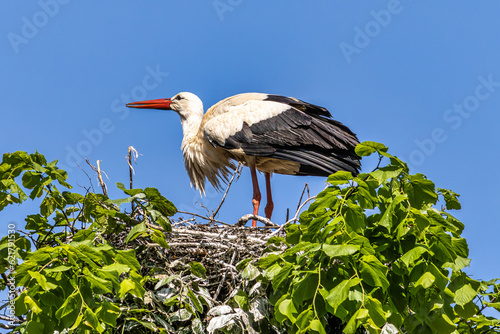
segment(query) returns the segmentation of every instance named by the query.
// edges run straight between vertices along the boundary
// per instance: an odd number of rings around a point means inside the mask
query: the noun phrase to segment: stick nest
[[[199,286],[205,288],[214,302],[219,303],[225,303],[237,290],[242,280],[235,265],[246,259],[258,259],[267,245],[267,239],[274,234],[271,228],[257,228],[233,226],[210,223],[201,223],[193,221],[180,220],[173,223],[172,231],[165,233],[169,248],[163,248],[155,244],[148,244],[145,250],[148,254],[143,257],[148,263],[141,263],[143,268],[154,267],[162,267],[165,271],[164,275],[160,275],[159,278],[172,277],[176,275],[180,277],[191,274]],[[196,263],[203,265],[205,271]]]

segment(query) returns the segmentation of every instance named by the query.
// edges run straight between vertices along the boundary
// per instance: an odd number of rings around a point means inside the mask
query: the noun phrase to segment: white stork
[[[265,210],[266,217],[270,220],[273,209],[270,180],[272,174],[327,176],[340,170],[348,171],[357,176],[360,166],[360,157],[355,154],[354,149],[359,142],[355,134],[340,122],[333,120],[327,109],[290,97],[258,93],[245,93],[226,98],[213,106],[204,114],[202,101],[194,94],[187,92],[181,92],[171,98],[160,99],[128,103],[128,107],[136,108],[173,110],[179,114],[183,130],[182,150],[186,168],[192,184],[204,195],[206,178],[216,189],[220,189],[220,180],[227,181],[231,169],[235,168],[233,161],[239,161],[250,168],[253,186],[253,214],[257,215],[261,199],[256,170],[263,172],[265,176],[267,199]],[[256,226],[255,219],[252,226]]]

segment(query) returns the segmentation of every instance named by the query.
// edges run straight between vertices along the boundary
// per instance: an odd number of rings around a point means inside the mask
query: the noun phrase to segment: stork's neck
[[[181,123],[183,131],[183,140],[182,145],[183,147],[193,140],[199,136],[200,132],[200,127],[203,117],[203,108],[200,108],[200,110],[194,110],[184,115],[181,114]]]

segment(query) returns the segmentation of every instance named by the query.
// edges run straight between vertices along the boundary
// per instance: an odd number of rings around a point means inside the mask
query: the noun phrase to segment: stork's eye
[[[179,100],[183,99],[183,97],[179,95],[174,99]]]

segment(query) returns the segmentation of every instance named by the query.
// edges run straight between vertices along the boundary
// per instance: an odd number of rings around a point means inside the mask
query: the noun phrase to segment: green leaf
[[[253,258],[250,257],[246,258],[242,260],[238,263],[236,264],[236,268],[239,272],[240,271],[245,268],[247,264],[251,261],[253,260],[251,259]]]
[[[406,194],[399,194],[392,198],[392,200],[387,208],[383,213],[382,217],[379,222],[380,225],[385,227],[388,231],[392,230],[393,223],[393,219],[395,214],[395,210],[396,206],[404,200],[408,198]]]
[[[276,254],[270,254],[257,260],[257,265],[262,268],[265,269],[281,259],[281,256]]]
[[[44,271],[48,273],[61,272],[67,271],[73,269],[73,267],[71,266],[61,265],[59,266],[47,268]]]
[[[360,247],[359,245],[336,245],[322,244],[322,249],[325,254],[330,257],[337,257],[351,255],[359,251]]]
[[[236,294],[233,298],[234,300],[242,310],[247,311],[248,311],[249,307],[248,300],[248,296],[246,292],[240,289],[239,289]],[[201,310],[200,313],[202,310],[201,308]]]
[[[455,331],[456,330],[456,326],[453,322],[446,314],[442,313],[437,313],[437,312],[430,317],[429,326],[433,329],[434,333],[445,334],[451,333]]]
[[[297,321],[296,320],[297,311],[292,300],[290,299],[285,299],[281,301],[281,302],[278,306],[279,311],[290,320],[293,322]]]
[[[393,178],[397,178],[402,172],[403,171],[400,167],[396,166],[387,166],[378,169],[370,173],[370,175],[374,177],[380,184],[384,183],[388,180]]]
[[[431,287],[434,283],[435,279],[435,276],[430,272],[424,272],[422,276],[419,278],[415,284],[415,287],[421,286],[425,289],[427,289]]]
[[[447,262],[442,265],[443,268],[449,268],[453,270],[457,271],[461,270],[469,265],[471,261],[470,259],[465,258],[458,256],[457,257],[454,261],[455,262]]]
[[[134,269],[138,272],[140,271],[140,265],[136,258],[135,251],[132,249],[128,249],[130,250],[126,250],[118,251],[115,256],[115,260],[120,264],[124,264]]]
[[[387,147],[383,144],[371,141],[366,141],[357,145],[355,149],[355,153],[360,156],[368,156],[377,151],[385,152],[387,151]]]
[[[329,291],[327,295],[324,297],[327,302],[334,310],[334,312],[337,312],[337,308],[348,298],[350,288],[359,284],[362,280],[358,278],[348,279],[344,280]]]
[[[152,240],[157,243],[162,247],[168,249],[170,248],[166,240],[165,234],[159,230],[152,228],[150,229],[153,231],[153,235],[151,237]]]
[[[464,285],[455,291],[455,295],[454,300],[455,301],[457,305],[463,306],[473,300],[477,295],[477,291],[469,284],[464,284]]]
[[[198,312],[203,312],[203,307],[199,300],[192,290],[188,288],[187,290],[187,294],[192,303]]]
[[[23,174],[22,179],[22,183],[24,187],[28,189],[32,189],[40,182],[42,178],[41,173],[37,172],[34,172],[28,171]],[[31,198],[34,199],[35,197]]]
[[[24,301],[24,300],[27,295],[27,290],[26,290],[20,294],[15,300],[15,305],[14,303],[15,308],[13,308],[14,314],[16,316],[20,316],[27,313],[29,309],[27,304]]]
[[[27,294],[24,298],[24,303],[29,309],[31,311],[37,314],[41,313],[43,311],[39,304],[28,295]]]
[[[164,217],[160,216],[156,218],[156,222],[164,229],[164,231],[168,232],[172,230],[172,227],[169,220],[168,219],[164,219]]]
[[[124,264],[118,263],[112,263],[114,264],[103,266],[100,270],[100,271],[109,272],[115,272],[118,274],[126,273],[130,271],[130,267]]]
[[[365,301],[365,305],[368,311],[370,316],[373,321],[378,327],[382,327],[387,321],[387,317],[386,313],[383,309],[382,303],[379,300],[374,298],[370,296],[369,295]]]
[[[189,264],[191,271],[192,274],[198,277],[202,278],[206,278],[206,269],[201,263],[197,262],[190,262]]]
[[[443,212],[443,214],[447,217],[445,218],[448,224],[448,226],[452,227],[452,230],[454,230],[456,235],[454,236],[458,236],[458,235],[463,232],[465,225],[460,221],[447,212]]]
[[[369,315],[369,311],[365,308],[359,308],[350,318],[346,325],[344,329],[344,333],[347,334],[355,334],[356,330],[359,326],[361,321],[368,317]]]
[[[248,264],[245,268],[241,274],[243,278],[250,281],[256,279],[260,274],[260,273],[257,267],[253,266],[252,264]]]
[[[437,200],[437,195],[435,191],[435,186],[433,182],[429,180],[422,174],[418,174],[414,175],[409,175],[409,183],[405,183],[405,191],[408,195],[408,198],[412,206],[418,209],[422,209],[424,207],[428,204],[435,204]]]
[[[298,315],[295,324],[299,329],[304,330],[309,326],[311,321],[314,317],[314,313],[312,309],[308,308],[302,312]]]
[[[112,293],[112,283],[111,281],[100,278],[93,274],[88,268],[84,268],[83,272],[84,276],[84,279],[88,281],[93,291],[103,293],[103,294],[108,293]]]
[[[43,200],[40,206],[40,213],[45,217],[49,217],[54,211],[56,207],[56,203],[53,197],[46,196]]]
[[[27,326],[24,333],[28,334],[32,334],[45,333],[45,326],[43,323],[36,321],[35,321],[32,320],[27,322]]]
[[[274,290],[277,290],[282,283],[288,278],[289,278],[289,274],[293,267],[290,263],[286,263],[285,264],[281,269],[275,276],[271,278],[272,280],[272,286]]]
[[[291,244],[298,244],[302,235],[302,232],[298,224],[290,224],[285,227],[286,235],[286,241]]]
[[[416,260],[420,259],[421,255],[425,253],[428,253],[429,251],[426,246],[418,245],[417,246],[411,249],[404,254],[400,259],[406,266],[406,267],[410,267]]]
[[[363,212],[363,210],[360,206],[352,204],[353,203],[348,203],[348,206],[345,211],[345,221],[352,229],[354,231],[360,233],[365,226],[365,216]]]
[[[29,275],[36,280],[37,284],[44,290],[47,291],[49,291],[58,287],[58,285],[48,282],[46,277],[38,272],[28,271]]]
[[[470,301],[462,306],[457,304],[455,305],[454,309],[457,314],[461,317],[465,319],[467,319],[477,314],[479,310],[479,307],[472,301]],[[500,307],[496,307],[496,311],[500,311]],[[485,305],[490,306],[489,303],[485,303]]]
[[[148,200],[156,210],[160,211],[162,215],[166,217],[174,215],[177,211],[176,207],[171,202],[161,195],[159,191],[155,188],[148,187],[144,189],[144,193],[145,193]]]
[[[431,249],[434,253],[436,258],[444,262],[454,262],[457,256],[453,249],[451,241],[451,236],[443,232],[435,234],[435,239],[431,245]]]
[[[82,300],[78,291],[76,289],[64,302],[60,308],[56,311],[55,315],[57,319],[61,319],[76,311],[77,314],[82,304]],[[76,313],[75,316],[75,321],[76,319]]]
[[[307,227],[307,231],[305,234],[311,237],[313,237],[331,220],[332,216],[331,212],[326,211],[323,215],[313,219]]]
[[[323,325],[320,320],[316,319],[315,319],[313,320],[312,320],[308,328],[313,331],[315,331],[321,334],[326,334],[326,332]]]
[[[461,209],[461,205],[458,200],[458,198],[460,195],[450,190],[441,188],[437,188],[438,192],[440,192],[443,196],[445,200],[446,205],[446,209],[450,210],[455,209],[455,210],[459,210]]]
[[[96,310],[96,314],[98,318],[99,319],[103,322],[113,327],[116,327],[116,321],[121,314],[121,312],[120,308],[116,305],[105,300],[104,300],[100,307]]]
[[[438,288],[442,291],[444,291],[449,282],[449,280],[447,276],[447,271],[443,269],[441,269],[435,266],[434,263],[429,263],[427,267],[427,271],[431,272],[435,279],[435,283]],[[442,273],[445,271],[446,275]]]
[[[120,288],[118,294],[119,298],[123,298],[128,292],[133,290],[136,288],[136,284],[133,280],[126,278],[128,279],[124,279],[120,284]]]
[[[308,273],[301,279],[293,285],[292,298],[297,305],[301,305],[304,301],[313,298],[316,289],[318,285],[318,273]]]
[[[128,234],[124,241],[126,243],[127,243],[144,234],[147,230],[147,228],[144,222],[133,227]]]
[[[112,203],[119,206],[122,204],[129,203],[133,201],[134,197],[128,197],[126,198],[111,200],[111,204]]]
[[[86,308],[84,314],[84,324],[99,332],[103,332],[104,329],[102,327],[96,315],[90,308]]]
[[[351,172],[343,171],[337,171],[336,173],[332,174],[327,178],[327,182],[333,185],[347,184],[349,181],[353,179],[353,177]]]
[[[142,193],[144,192],[143,189],[129,189],[125,188],[124,184],[120,182],[117,182],[116,184],[117,188],[121,190],[125,193],[130,196],[134,196],[140,193]]]
[[[373,287],[381,287],[383,291],[386,291],[389,286],[389,283],[386,276],[387,272],[387,268],[373,255],[365,255],[361,258],[360,267],[360,272],[362,280]]]

